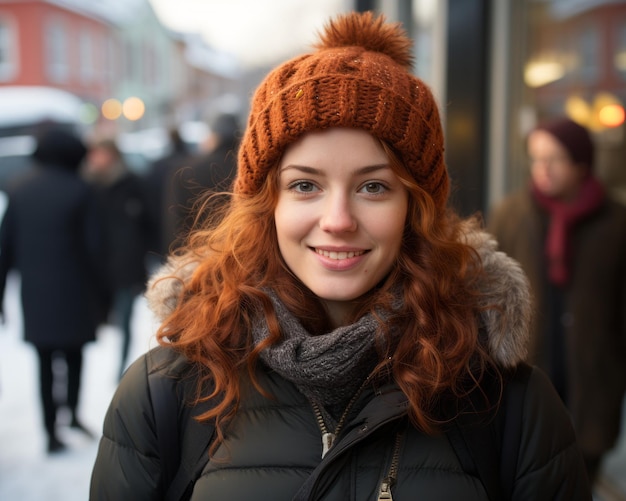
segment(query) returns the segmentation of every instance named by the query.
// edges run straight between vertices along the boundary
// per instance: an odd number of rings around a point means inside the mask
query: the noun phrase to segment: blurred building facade
[[[524,151],[524,136],[537,120],[564,112],[592,129],[599,147],[597,169],[615,194],[626,202],[626,169],[621,164],[626,152],[623,111],[626,98],[626,0],[344,0],[342,8],[384,12],[389,19],[401,21],[415,41],[415,72],[431,86],[441,105],[448,149],[445,156],[454,182],[453,202],[463,214],[486,210],[503,196],[526,182],[528,171]],[[0,0],[0,88],[10,86],[49,86],[69,92],[85,102],[84,119],[92,122],[94,128],[109,133],[146,131],[154,127],[171,127],[184,122],[208,122],[216,111],[238,111],[245,114],[250,91],[266,73],[262,67],[243,71],[234,59],[211,48],[195,33],[174,33],[163,26],[147,0]]]
[[[79,119],[99,134],[113,134],[154,127],[170,127],[189,120],[206,120],[215,101],[220,101],[223,94],[236,92],[240,69],[233,58],[210,49],[200,37],[173,32],[165,28],[154,12],[148,0],[0,0],[0,95],[3,87],[50,87],[68,92],[84,102]]]

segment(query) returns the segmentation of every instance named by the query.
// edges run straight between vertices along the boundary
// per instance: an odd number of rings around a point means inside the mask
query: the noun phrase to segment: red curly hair
[[[270,300],[262,290],[270,287],[311,333],[328,332],[330,325],[322,302],[289,271],[279,252],[274,221],[274,211],[278,198],[278,168],[271,170],[259,193],[251,196],[235,195],[213,225],[204,218],[202,225],[191,232],[185,246],[178,253],[199,263],[192,276],[184,285],[176,308],[158,329],[157,337],[160,343],[174,348],[204,369],[199,386],[199,399],[215,399],[216,405],[199,419],[215,421],[220,439],[223,426],[236,412],[240,397],[240,378],[246,370],[259,390],[254,374],[259,353],[265,346],[277,343],[281,338],[280,328]],[[385,280],[365,297],[353,320],[382,306],[390,311],[398,290],[402,290],[403,307],[390,319],[403,333],[392,353],[381,353],[377,370],[388,370],[409,401],[409,414],[416,427],[428,433],[437,432],[439,422],[435,411],[438,397],[447,394],[460,396],[468,392],[467,380],[476,386],[491,360],[478,341],[480,301],[475,284],[482,270],[477,252],[464,242],[463,235],[471,225],[478,226],[477,220],[464,221],[451,211],[439,211],[429,194],[420,188],[394,152],[383,143],[392,168],[410,194],[402,245],[397,261]],[[260,315],[265,316],[271,336],[260,346],[255,346],[251,337],[252,323],[260,321]],[[389,336],[389,326],[381,322],[379,336]]]

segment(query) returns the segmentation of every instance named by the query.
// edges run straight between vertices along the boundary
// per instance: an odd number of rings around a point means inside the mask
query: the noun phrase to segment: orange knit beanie
[[[238,171],[234,192],[246,197],[258,192],[271,168],[276,167],[286,147],[308,132],[333,127],[363,128],[393,148],[419,185],[430,194],[439,210],[446,206],[449,188],[449,181],[444,160],[443,134],[437,106],[429,88],[411,73],[412,57],[412,42],[398,23],[386,23],[384,17],[367,12],[344,14],[331,21],[321,35],[314,53],[299,56],[275,68],[260,84],[252,99],[249,119],[238,153]]]

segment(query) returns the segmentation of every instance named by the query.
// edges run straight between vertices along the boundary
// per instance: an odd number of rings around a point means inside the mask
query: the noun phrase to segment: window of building
[[[79,38],[79,73],[80,79],[83,84],[88,84],[95,80],[95,66],[94,57],[95,53],[94,46],[94,36],[88,28],[83,28],[80,33]]]
[[[46,25],[44,36],[44,49],[47,75],[52,83],[64,83],[68,81],[70,76],[69,47],[68,34],[65,26],[61,19],[50,19]]]
[[[119,77],[119,76],[123,74],[124,65],[124,56],[121,47],[124,46],[120,43],[119,39],[112,35],[107,35],[104,42],[105,46],[105,83],[112,87]]]
[[[10,81],[16,77],[18,67],[17,46],[17,25],[7,16],[0,16],[0,82],[6,82]]]

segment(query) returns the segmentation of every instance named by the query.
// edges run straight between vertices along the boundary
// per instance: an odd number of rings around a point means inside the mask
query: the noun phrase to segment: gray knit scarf
[[[313,335],[306,331],[297,318],[292,315],[274,293],[269,292],[281,329],[282,341],[262,351],[260,357],[269,367],[291,382],[309,399],[327,408],[338,408],[350,400],[373,370],[378,361],[376,346],[376,333],[378,321],[369,313],[353,324],[341,327],[323,335]],[[265,319],[259,320],[252,332],[254,342],[258,344],[270,334]]]

